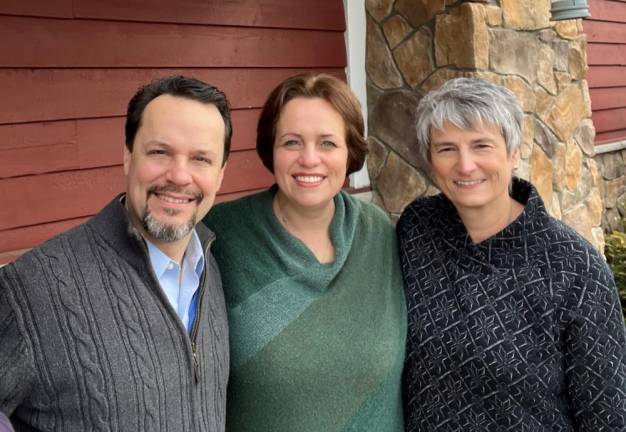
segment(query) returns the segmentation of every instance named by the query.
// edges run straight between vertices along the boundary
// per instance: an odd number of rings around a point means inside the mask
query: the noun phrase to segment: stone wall
[[[481,77],[508,87],[518,96],[525,113],[521,151],[522,161],[516,174],[531,181],[537,188],[551,214],[572,226],[599,248],[603,247],[601,179],[594,157],[594,131],[587,83],[586,40],[580,20],[550,22],[550,0],[453,1],[447,0],[367,0],[367,57],[369,130],[371,149],[368,165],[376,200],[392,214],[397,215],[417,196],[437,192],[416,169],[413,109],[422,95],[454,77],[467,76]]]
[[[595,160],[599,167],[602,179],[600,183],[600,188],[602,193],[605,210],[603,218],[603,225],[605,232],[616,231],[626,231],[626,226],[624,226],[622,221],[626,218],[626,149],[608,152],[596,155]]]

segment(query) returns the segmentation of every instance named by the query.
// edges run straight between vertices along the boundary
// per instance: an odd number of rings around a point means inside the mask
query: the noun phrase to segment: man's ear
[[[128,175],[129,171],[129,169],[132,157],[132,153],[131,153],[126,145],[124,146],[123,157],[123,161],[124,171],[125,175]]]
[[[227,162],[224,162],[223,166],[221,167],[220,172],[218,176],[216,188],[216,191],[219,191],[221,188],[222,183],[226,167],[227,167]]]

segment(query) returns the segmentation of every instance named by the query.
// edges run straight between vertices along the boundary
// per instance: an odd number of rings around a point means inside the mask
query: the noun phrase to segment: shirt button
[[[168,270],[172,270],[174,268],[174,264],[171,262],[170,262],[167,267]]]

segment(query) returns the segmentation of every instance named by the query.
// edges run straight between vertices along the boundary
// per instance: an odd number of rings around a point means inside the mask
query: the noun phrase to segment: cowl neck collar
[[[247,228],[253,231],[260,231],[253,234],[274,244],[273,251],[282,260],[287,262],[289,267],[305,270],[304,274],[309,274],[313,279],[317,279],[314,284],[318,287],[325,287],[343,267],[352,248],[359,212],[359,202],[353,197],[342,191],[334,197],[335,211],[329,227],[329,235],[335,250],[335,261],[330,263],[320,263],[307,246],[301,241],[289,233],[278,220],[272,209],[272,201],[277,191],[277,186],[275,185],[266,191],[259,194],[258,199],[249,201],[252,207],[251,211],[263,220],[263,222]]]
[[[530,251],[538,246],[545,247],[542,237],[537,235],[549,228],[550,218],[544,205],[535,188],[527,181],[514,177],[512,183],[512,197],[524,206],[522,213],[512,222],[501,231],[478,243],[473,243],[471,238],[456,209],[450,200],[442,194],[437,196],[440,201],[441,217],[431,223],[440,231],[441,237],[447,245],[445,249],[451,254],[464,261],[468,258],[470,263],[474,260],[478,263],[493,263],[496,254],[498,265],[514,266],[527,261]]]

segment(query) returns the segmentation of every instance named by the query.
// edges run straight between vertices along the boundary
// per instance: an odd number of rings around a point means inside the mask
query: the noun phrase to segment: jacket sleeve
[[[17,314],[15,310],[16,305],[12,293],[14,287],[11,283],[16,279],[10,279],[9,275],[12,265],[0,269],[0,411],[10,416],[13,412],[29,394],[34,375],[34,370],[31,352],[20,328]]]
[[[578,275],[569,290],[570,295],[566,314],[569,318],[562,339],[564,354],[565,381],[576,431],[626,431],[626,329],[619,299],[612,274],[602,257],[590,256],[589,274]]]

